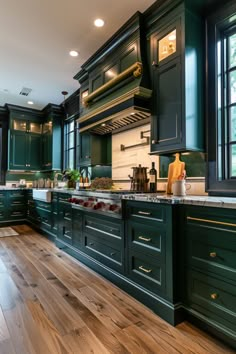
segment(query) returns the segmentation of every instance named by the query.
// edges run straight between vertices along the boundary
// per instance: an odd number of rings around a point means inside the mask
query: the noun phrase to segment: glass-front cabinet
[[[41,153],[42,143],[41,139],[42,133],[42,122],[41,117],[36,115],[30,114],[25,114],[17,112],[10,112],[10,122],[9,137],[8,166],[9,170],[41,170]]]
[[[22,131],[30,133],[39,134],[41,134],[42,130],[42,126],[41,122],[32,122],[28,120],[22,119],[13,119],[12,124],[12,130],[17,131]]]

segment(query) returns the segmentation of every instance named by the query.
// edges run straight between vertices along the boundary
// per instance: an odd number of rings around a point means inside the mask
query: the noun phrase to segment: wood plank
[[[29,312],[14,283],[8,274],[0,274],[0,286],[1,290],[0,295],[0,303],[7,326],[16,352],[27,354],[46,353],[48,350],[43,338],[39,336],[38,331],[36,327],[33,322]]]
[[[12,258],[17,263],[20,270],[24,275],[24,277],[29,284],[33,292],[34,292],[44,308],[45,308],[51,320],[60,333],[63,334],[69,333],[70,331],[84,326],[84,324],[81,320],[80,317],[75,314],[71,306],[69,306],[68,302],[63,299],[48,282],[42,277],[41,273],[37,270],[36,265],[31,262],[23,255],[21,251],[17,246],[13,238],[4,245],[7,250],[9,254]]]
[[[7,326],[2,310],[2,308],[0,305],[0,342],[2,342],[6,340],[9,340],[10,338],[10,336]]]

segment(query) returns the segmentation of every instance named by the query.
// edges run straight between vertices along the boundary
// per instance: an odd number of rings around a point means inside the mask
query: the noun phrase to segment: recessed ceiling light
[[[69,52],[70,56],[75,57],[79,56],[78,55],[78,52],[74,50],[72,50]]]
[[[33,105],[35,103],[33,101],[29,101],[27,102],[29,105]]]
[[[97,27],[103,27],[104,23],[104,20],[100,19],[96,19],[94,22],[94,25]]]

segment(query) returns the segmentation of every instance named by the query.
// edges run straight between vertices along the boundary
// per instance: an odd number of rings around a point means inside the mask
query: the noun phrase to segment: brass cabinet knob
[[[218,298],[218,294],[217,293],[213,293],[210,295],[211,299],[216,300]]]
[[[215,258],[217,256],[216,252],[210,252],[209,256],[212,258]]]

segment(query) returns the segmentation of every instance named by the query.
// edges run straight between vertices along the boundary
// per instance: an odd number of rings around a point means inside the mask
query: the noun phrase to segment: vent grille
[[[19,95],[27,96],[31,93],[32,89],[24,87],[23,87],[20,92]]]
[[[112,120],[90,129],[91,132],[94,133],[101,135],[107,134],[127,126],[129,126],[137,122],[142,121],[146,118],[150,117],[150,112],[137,111],[136,113],[133,113],[125,116],[121,118],[117,118],[117,120]]]

